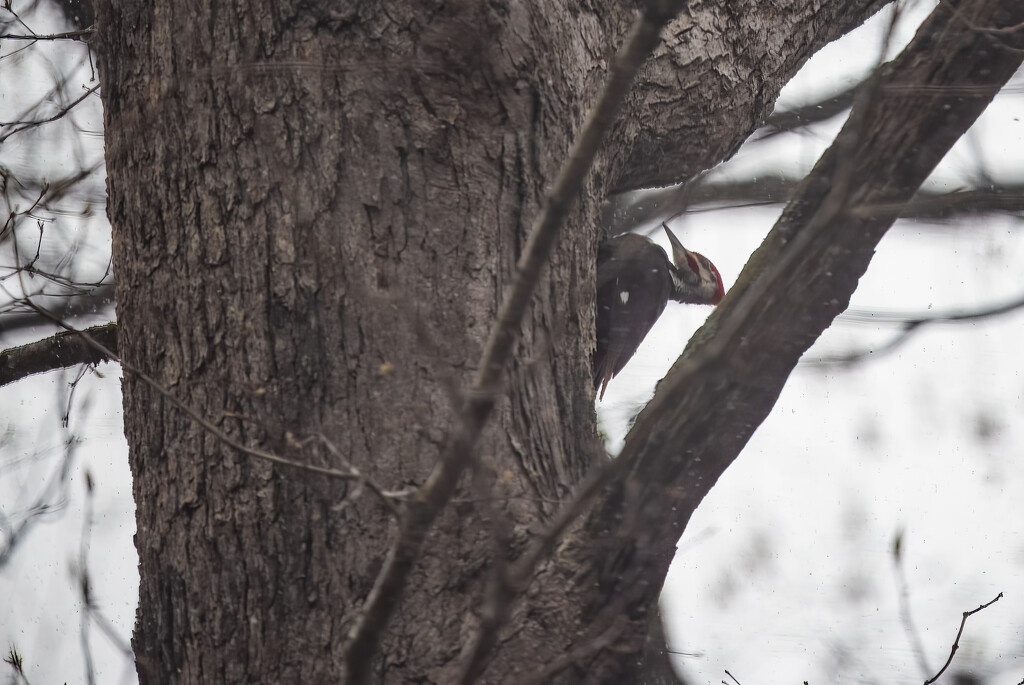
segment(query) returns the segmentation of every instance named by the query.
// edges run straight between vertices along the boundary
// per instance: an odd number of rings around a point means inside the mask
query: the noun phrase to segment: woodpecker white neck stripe
[[[673,287],[676,292],[687,292],[692,288],[682,280],[677,269],[670,269],[669,271]]]

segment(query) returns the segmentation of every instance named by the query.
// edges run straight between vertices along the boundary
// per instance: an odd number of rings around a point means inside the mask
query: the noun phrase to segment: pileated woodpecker
[[[718,304],[724,296],[724,286],[719,272],[707,258],[684,248],[674,234],[663,224],[672,246],[673,260],[669,260],[664,250],[650,239],[633,233],[619,234],[599,246],[597,271],[596,318],[597,346],[593,361],[594,385],[602,397],[611,378],[621,371],[664,310],[668,300],[692,304]]]

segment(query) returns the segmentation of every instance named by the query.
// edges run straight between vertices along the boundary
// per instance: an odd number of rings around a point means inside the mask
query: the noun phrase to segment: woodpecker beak
[[[699,269],[695,259],[692,254],[681,243],[664,222],[663,227],[669,239],[672,249],[673,261],[677,268],[683,268],[684,265],[696,274],[699,274]]]

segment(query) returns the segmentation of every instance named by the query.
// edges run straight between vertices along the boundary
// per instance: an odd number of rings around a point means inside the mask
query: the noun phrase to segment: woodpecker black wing
[[[609,382],[627,363],[664,310],[672,290],[671,265],[664,250],[647,238],[634,234],[621,234],[600,245],[598,256],[596,300],[597,304],[596,321],[597,346],[593,364],[594,385],[602,397]]]

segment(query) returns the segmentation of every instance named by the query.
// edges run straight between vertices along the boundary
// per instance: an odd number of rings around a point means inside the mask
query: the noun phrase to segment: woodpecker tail
[[[610,365],[605,365],[605,368],[601,370],[595,369],[595,390],[598,390],[598,397],[603,400],[603,396],[608,385],[614,374],[614,368]]]

